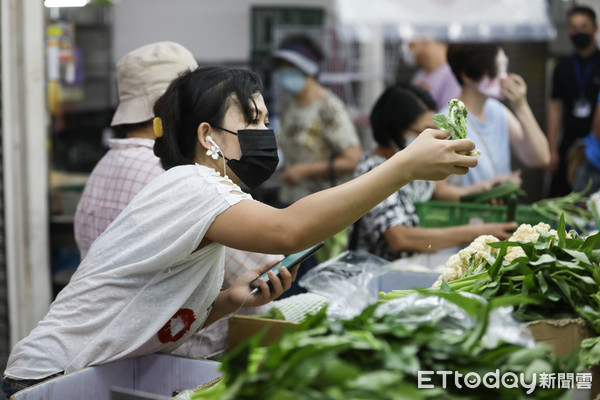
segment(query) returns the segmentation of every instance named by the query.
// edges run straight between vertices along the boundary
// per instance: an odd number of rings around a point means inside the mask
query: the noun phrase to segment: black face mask
[[[277,144],[273,129],[248,129],[240,130],[236,133],[223,128],[214,127],[238,136],[242,155],[240,159],[229,159],[224,157],[227,161],[227,165],[248,188],[254,189],[264,182],[273,174],[277,167],[279,161],[277,149]]]
[[[575,48],[580,50],[586,48],[591,44],[592,40],[592,35],[587,33],[578,33],[571,35],[570,38]]]

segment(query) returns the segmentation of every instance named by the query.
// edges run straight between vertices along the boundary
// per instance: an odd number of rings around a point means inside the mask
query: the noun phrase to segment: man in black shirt
[[[594,10],[585,6],[575,6],[567,13],[568,33],[575,48],[575,53],[561,60],[557,65],[554,71],[552,84],[551,99],[547,111],[547,130],[551,153],[551,162],[547,172],[553,174],[549,197],[562,196],[570,192],[571,188],[567,181],[567,152],[576,140],[585,136],[589,133],[600,87],[600,54],[594,36],[598,29]]]

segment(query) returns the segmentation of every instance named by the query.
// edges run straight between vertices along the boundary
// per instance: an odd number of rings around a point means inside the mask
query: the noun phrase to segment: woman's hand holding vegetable
[[[473,156],[463,154],[475,149],[475,143],[469,139],[445,140],[448,135],[448,131],[431,129],[426,129],[405,149],[397,153],[391,159],[399,158],[404,160],[404,167],[409,166],[414,167],[409,172],[412,180],[418,179],[427,180],[442,180],[452,174],[456,174],[463,175],[467,173],[469,168],[477,166],[477,158]]]

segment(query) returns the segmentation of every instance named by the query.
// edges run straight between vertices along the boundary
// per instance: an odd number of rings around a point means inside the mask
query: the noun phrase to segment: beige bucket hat
[[[177,77],[179,73],[189,70],[195,70],[198,66],[197,61],[190,51],[178,43],[166,41],[146,45],[129,52],[118,61],[116,68],[119,100],[119,104],[111,122],[111,126],[138,123],[150,120],[154,117],[153,106],[156,100],[164,93],[171,81]]]

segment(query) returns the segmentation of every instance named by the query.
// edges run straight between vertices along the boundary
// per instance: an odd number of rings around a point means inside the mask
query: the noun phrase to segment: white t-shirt
[[[240,188],[210,168],[196,164],[176,167],[159,176],[138,193],[131,202],[107,229],[92,245],[87,256],[82,262],[68,284],[58,295],[47,314],[33,331],[15,346],[9,358],[5,375],[15,379],[39,379],[61,371],[68,373],[85,367],[156,352],[170,352],[184,342],[202,326],[221,288],[224,270],[224,246],[214,243],[195,251],[215,218],[231,206],[251,196],[242,192]]]

